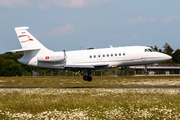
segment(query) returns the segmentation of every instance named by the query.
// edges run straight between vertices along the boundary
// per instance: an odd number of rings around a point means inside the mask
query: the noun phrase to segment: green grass
[[[81,78],[83,77],[0,77],[0,87],[44,87],[180,87],[180,76],[132,76],[128,77],[93,77],[93,80],[90,82],[85,81]]]
[[[65,116],[67,119],[69,115],[74,116],[72,115],[77,115],[74,119],[78,116],[81,118],[83,113],[83,118],[100,119],[122,119],[120,118],[126,119],[130,118],[139,119],[158,119],[156,118],[163,119],[168,119],[173,118],[180,119],[180,108],[179,110],[180,102],[180,89],[101,89],[103,88],[95,89],[79,89],[0,89],[0,106],[1,110],[0,114],[4,117],[14,118],[13,115],[17,115],[21,114],[24,118],[28,118],[27,114],[35,115],[33,117],[42,116],[40,117],[47,116],[57,116],[58,118]]]
[[[175,87],[180,87],[180,76],[132,76],[130,77],[93,77],[93,82],[87,82],[82,80],[82,77],[0,77],[0,87],[49,87],[45,89],[38,89],[40,88],[33,89],[0,88],[0,119],[52,119],[50,118],[59,119],[125,119],[180,119],[180,89]],[[175,88],[168,89],[164,88],[164,89],[153,88],[149,89],[142,89],[128,88],[128,87],[174,87]],[[119,89],[111,88],[93,88],[91,89],[83,87],[127,87]],[[52,88],[53,87],[70,87],[68,88],[60,89]],[[72,88],[74,87],[82,87],[77,89]]]

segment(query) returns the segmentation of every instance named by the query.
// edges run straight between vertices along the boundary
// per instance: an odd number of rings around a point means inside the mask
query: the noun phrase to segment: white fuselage
[[[28,65],[47,68],[61,69],[65,69],[64,67],[65,65],[74,66],[72,65],[81,66],[101,66],[103,67],[93,68],[96,69],[104,69],[118,67],[122,66],[137,65],[142,65],[154,63],[163,62],[168,60],[172,58],[168,55],[158,52],[153,51],[151,48],[143,46],[132,46],[128,47],[120,47],[112,48],[96,49],[86,50],[68,51],[64,52],[66,53],[60,52],[54,52],[47,54],[39,56],[38,55],[33,57],[27,64]],[[61,53],[62,58],[58,58],[61,60],[57,61],[59,60],[46,61],[38,60],[38,58],[45,58],[50,55],[52,54],[56,55],[60,54]],[[20,62],[25,58],[23,58],[18,61]],[[52,57],[55,58],[56,56]]]
[[[130,46],[132,47],[126,47],[108,48],[102,49],[86,50],[74,51],[66,52],[67,57],[66,61],[67,60],[66,64],[75,65],[73,64],[82,65],[95,65],[108,64],[108,67],[116,66],[137,65],[154,63],[166,61],[166,60],[171,58],[171,57],[165,54],[157,52],[145,52],[145,48],[149,49],[147,48],[149,47],[134,46]]]

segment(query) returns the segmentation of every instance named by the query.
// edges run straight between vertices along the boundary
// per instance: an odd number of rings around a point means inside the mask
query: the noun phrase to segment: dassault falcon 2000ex
[[[76,72],[83,72],[83,79],[86,81],[90,81],[92,80],[91,73],[92,70],[105,69],[115,68],[123,66],[143,65],[152,64],[160,62],[163,62],[171,59],[171,56],[158,52],[154,51],[152,48],[144,46],[136,46],[118,47],[114,47],[99,49],[86,50],[66,51],[61,51],[55,52],[51,50],[48,49],[44,46],[34,37],[26,30],[30,27],[16,27],[15,30],[19,39],[19,41],[22,47],[21,49],[13,50],[10,51],[13,52],[23,52],[24,56],[20,59],[18,61],[23,64],[38,67],[54,69],[66,70],[70,70]]]

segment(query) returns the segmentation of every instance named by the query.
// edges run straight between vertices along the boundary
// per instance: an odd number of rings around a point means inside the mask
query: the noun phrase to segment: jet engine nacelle
[[[37,60],[41,62],[56,62],[65,60],[65,53],[63,52],[55,52],[45,55],[37,57]]]

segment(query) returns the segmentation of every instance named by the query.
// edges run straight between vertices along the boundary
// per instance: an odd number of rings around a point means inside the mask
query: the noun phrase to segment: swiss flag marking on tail
[[[46,56],[45,59],[49,59],[49,56]]]

